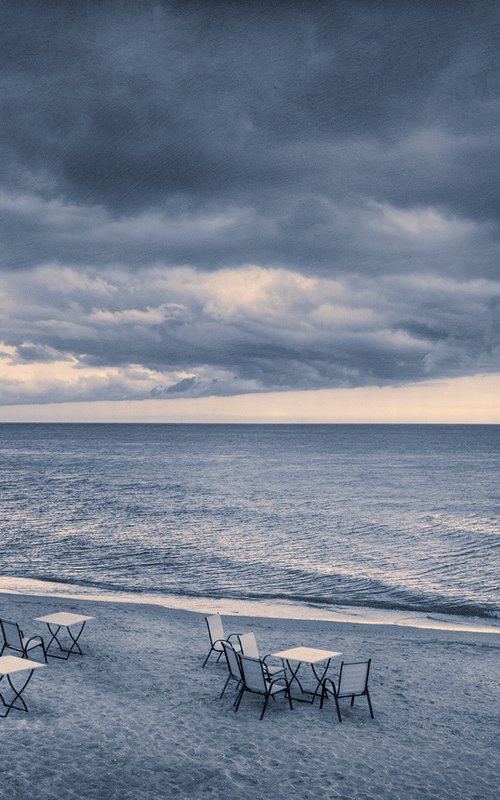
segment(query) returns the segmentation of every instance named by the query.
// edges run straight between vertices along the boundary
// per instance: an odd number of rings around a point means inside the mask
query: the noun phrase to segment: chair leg
[[[339,704],[338,699],[336,695],[334,695],[334,697],[337,713],[339,723],[340,722],[342,722],[342,719]]]
[[[212,647],[209,652],[202,665],[202,667],[203,669],[206,665],[212,652],[213,652],[213,647]]]
[[[42,649],[43,654],[45,662],[46,663],[48,663],[46,651],[44,642],[43,641],[42,637],[38,637],[40,640],[39,644],[35,646],[43,648]]]
[[[221,692],[219,697],[222,698],[225,692],[231,678],[231,674],[230,676],[229,674],[224,685],[222,692]]]
[[[218,663],[222,655],[222,652],[220,652],[217,658],[217,663]]]
[[[352,695],[351,698],[351,704],[350,702],[351,707],[354,705],[355,695]]]
[[[235,704],[234,711],[237,712],[239,708],[242,698],[244,691],[244,687],[242,687],[237,697]]]
[[[288,685],[286,693],[288,697],[289,705],[291,710],[293,710],[293,708],[291,692],[290,686]]]
[[[0,655],[1,657],[6,647],[6,644],[4,643],[0,652]]]
[[[325,684],[323,684],[320,699],[320,711],[323,707],[324,702],[327,698],[327,690]]]
[[[370,697],[368,690],[367,690],[366,694],[369,708],[371,717],[373,720],[374,718],[373,710]]]
[[[262,711],[260,716],[260,720],[262,720],[264,716],[267,707],[269,696],[269,694],[268,693],[265,697],[265,699]]]

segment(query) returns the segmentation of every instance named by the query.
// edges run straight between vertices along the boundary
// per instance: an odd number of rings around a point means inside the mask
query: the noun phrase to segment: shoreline
[[[281,601],[236,599],[230,598],[197,597],[104,591],[79,585],[15,577],[0,576],[0,593],[33,596],[63,597],[69,599],[151,605],[200,613],[219,613],[226,616],[237,616],[318,621],[376,625],[389,625],[434,630],[465,631],[473,633],[500,634],[500,621],[488,621],[484,618],[431,612],[426,612],[339,605],[328,608],[313,604]]]

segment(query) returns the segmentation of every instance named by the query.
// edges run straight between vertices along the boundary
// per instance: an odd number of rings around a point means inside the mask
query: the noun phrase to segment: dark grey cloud
[[[498,370],[498,304],[500,135],[499,2],[360,2],[93,2],[3,3],[0,12],[0,160],[0,227],[5,319],[0,335],[12,364],[73,363],[85,379],[70,397],[175,396],[393,383]],[[21,384],[4,386],[3,402],[24,394]],[[57,398],[61,383],[37,395]],[[101,381],[84,370],[111,370]]]

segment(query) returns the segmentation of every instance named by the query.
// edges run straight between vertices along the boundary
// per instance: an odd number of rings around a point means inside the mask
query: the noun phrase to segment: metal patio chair
[[[329,693],[333,696],[335,703],[339,722],[343,722],[342,721],[338,699],[350,697],[352,707],[356,696],[366,696],[371,717],[373,720],[374,716],[368,686],[368,680],[371,662],[371,659],[361,662],[342,662],[340,669],[339,679],[337,688],[332,679],[326,678],[323,683],[320,705],[321,709]],[[327,688],[329,683],[331,688]]]
[[[282,665],[280,666],[267,663],[267,659],[272,657],[270,653],[261,657],[258,647],[255,635],[252,631],[238,635],[238,639],[241,651],[241,655],[259,659],[263,662],[264,668],[268,678],[271,678],[279,673],[284,673],[286,668]]]
[[[17,623],[0,619],[0,626],[4,640],[2,648],[0,651],[0,658],[6,649],[20,653],[22,658],[28,658],[28,653],[38,647],[42,649],[45,662],[47,664],[47,655],[45,645],[41,636],[37,635],[30,637],[25,637],[22,631]]]
[[[222,645],[224,654],[226,659],[228,670],[228,676],[221,693],[220,694],[220,698],[222,698],[231,680],[236,682],[236,689],[239,689],[242,683],[242,677],[238,654],[231,643],[223,640]],[[235,700],[236,703],[237,696]]]
[[[291,694],[289,685],[284,673],[271,679],[268,678],[263,661],[259,659],[239,655],[239,660],[241,671],[242,683],[235,704],[234,710],[238,711],[244,692],[258,694],[264,697],[264,703],[260,717],[262,719],[266,710],[269,698],[275,699],[276,694],[284,691],[288,698],[290,709],[293,710]]]
[[[211,647],[202,665],[203,669],[207,663],[212,652],[218,652],[217,662],[223,654],[223,643],[224,641],[232,643],[230,639],[236,639],[240,634],[236,633],[232,633],[226,636],[224,630],[222,620],[219,614],[204,617],[206,622],[210,639]],[[239,651],[240,647],[238,643],[233,644],[235,651]]]

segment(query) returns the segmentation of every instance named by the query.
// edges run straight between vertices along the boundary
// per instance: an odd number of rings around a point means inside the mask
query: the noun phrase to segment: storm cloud
[[[0,403],[217,395],[314,388],[399,385],[438,377],[452,377],[499,371],[499,265],[500,84],[499,63],[500,5],[496,3],[356,2],[290,3],[225,2],[3,3],[0,12],[0,159],[0,269]]]

